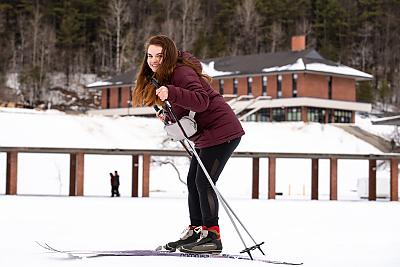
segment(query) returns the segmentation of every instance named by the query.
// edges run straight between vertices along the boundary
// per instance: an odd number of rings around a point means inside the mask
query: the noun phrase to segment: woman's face
[[[163,59],[162,48],[161,46],[153,45],[149,45],[147,52],[147,62],[149,66],[152,70],[155,73],[161,64]]]

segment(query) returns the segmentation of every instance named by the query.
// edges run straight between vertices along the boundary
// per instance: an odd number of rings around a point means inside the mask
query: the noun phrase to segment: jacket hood
[[[199,60],[189,52],[185,51],[179,51],[178,54],[179,52],[178,56],[183,58],[191,62],[197,66],[200,70],[202,70],[202,66]]]

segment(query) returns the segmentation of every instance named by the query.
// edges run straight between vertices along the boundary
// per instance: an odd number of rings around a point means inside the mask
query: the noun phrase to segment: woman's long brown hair
[[[170,81],[175,67],[178,62],[182,63],[193,68],[200,77],[205,78],[208,82],[210,79],[208,76],[201,73],[201,68],[190,61],[181,57],[175,44],[171,39],[163,35],[157,35],[149,38],[145,45],[145,54],[136,80],[135,87],[132,94],[133,104],[135,107],[142,106],[150,106],[157,105],[162,106],[163,102],[157,97],[155,92],[156,88],[150,81],[150,78],[154,76],[161,85],[167,85]],[[147,53],[149,45],[154,45],[162,47],[162,62],[156,72],[154,74],[147,62]]]

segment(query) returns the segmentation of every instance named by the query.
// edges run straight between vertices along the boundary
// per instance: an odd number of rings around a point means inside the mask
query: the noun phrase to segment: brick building
[[[222,94],[240,119],[244,121],[311,121],[325,123],[337,122],[346,123],[354,122],[356,111],[368,112],[372,109],[370,104],[356,102],[356,81],[373,80],[372,75],[357,70],[325,59],[314,49],[306,49],[305,36],[294,36],[292,40],[292,51],[282,52],[225,57],[202,60],[203,71],[213,77],[212,86]],[[152,108],[130,108],[130,93],[135,75],[135,69],[131,71],[107,80],[94,83],[87,86],[89,88],[102,90],[102,109],[90,112],[94,113],[128,115],[154,115]]]

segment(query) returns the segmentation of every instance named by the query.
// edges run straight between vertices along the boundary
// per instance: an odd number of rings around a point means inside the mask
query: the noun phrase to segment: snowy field
[[[129,198],[131,185],[130,177],[131,161],[129,156],[85,155],[85,197],[67,197],[69,184],[69,155],[63,155],[19,153],[18,172],[18,196],[5,196],[5,153],[0,153],[0,266],[98,266],[215,266],[266,266],[270,264],[234,260],[151,257],[116,257],[76,260],[72,260],[46,253],[34,241],[46,241],[60,249],[92,249],[107,250],[152,249],[161,244],[176,239],[188,222],[185,186],[179,181],[176,171],[169,165],[161,165],[160,161],[167,158],[154,158],[150,175],[150,198]],[[230,160],[219,180],[217,186],[258,242],[265,241],[264,249],[269,259],[304,262],[304,266],[320,267],[325,266],[400,266],[400,204],[383,199],[371,203],[360,198],[359,183],[368,176],[368,162],[359,160],[338,160],[338,201],[327,201],[329,189],[329,160],[319,160],[319,196],[322,201],[310,201],[311,161],[304,159],[277,159],[277,192],[281,193],[276,200],[267,200],[267,159],[260,160],[260,200],[251,200],[251,160],[235,158]],[[90,147],[99,148],[169,148],[180,147],[174,143],[166,142],[161,123],[155,119],[125,118],[106,118],[99,116],[67,116],[63,113],[0,109],[0,125],[9,125],[0,131],[0,146]],[[299,122],[295,123],[243,123],[246,133],[237,151],[340,153],[381,154],[379,150],[333,126]],[[220,216],[221,234],[225,253],[239,253],[243,246],[228,218],[221,207]],[[121,176],[121,198],[110,198],[109,173],[117,169]],[[377,180],[378,193],[387,190],[388,166],[378,161]],[[357,118],[365,128],[386,137],[396,134],[394,128],[389,126],[372,126],[368,120]],[[185,180],[188,158],[172,158],[181,176]]]
[[[46,253],[34,243],[35,240],[46,241],[60,249],[97,249],[102,250],[123,249],[153,249],[158,245],[176,238],[187,223],[186,198],[161,198],[153,197],[146,199],[91,197],[58,197],[0,196],[0,250],[0,266],[14,267],[87,266],[124,266],[128,267],[139,266],[274,266],[269,264],[226,259],[204,259],[152,257],[115,257],[75,260],[68,260],[64,257]],[[313,267],[348,266],[373,267],[377,266],[396,267],[400,265],[400,206],[398,202],[330,201],[249,200],[229,198],[230,204],[258,242],[265,241],[264,249],[269,259],[303,261],[305,266]],[[224,252],[238,253],[243,247],[241,242],[225,213],[221,210],[220,221]]]

